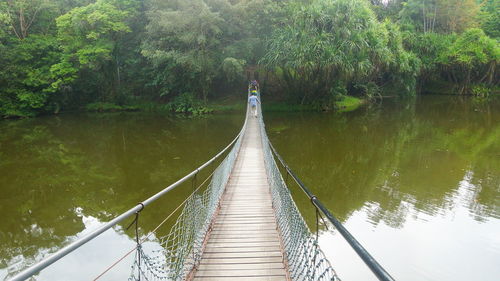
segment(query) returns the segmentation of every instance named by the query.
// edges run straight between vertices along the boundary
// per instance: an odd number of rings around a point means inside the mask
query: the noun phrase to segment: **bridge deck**
[[[239,155],[222,199],[220,211],[216,219],[198,269],[194,275],[194,280],[270,280],[287,280],[274,213],[272,206],[271,196],[265,170],[259,126],[256,118],[250,117]]]

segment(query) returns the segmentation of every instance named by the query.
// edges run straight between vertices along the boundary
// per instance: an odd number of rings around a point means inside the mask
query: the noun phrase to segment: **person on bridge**
[[[254,91],[259,91],[259,84],[256,80],[252,80],[249,85],[249,90],[251,91],[256,90]]]
[[[248,100],[249,103],[252,108],[252,112],[255,118],[256,116],[257,118],[257,103],[261,103],[260,102],[257,96],[257,95],[251,94]]]

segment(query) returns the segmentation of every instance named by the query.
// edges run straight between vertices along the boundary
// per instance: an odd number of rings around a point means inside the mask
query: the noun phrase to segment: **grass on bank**
[[[98,102],[87,104],[81,110],[89,112],[98,112],[102,113],[109,112],[129,112],[133,111],[150,112],[157,112],[192,115],[202,115],[211,113],[228,112],[241,112],[245,110],[246,106],[246,95],[231,95],[210,101],[206,106],[199,100],[184,97],[182,100],[175,100],[169,103],[162,103],[136,100],[124,105],[107,102]],[[278,112],[309,111],[321,111],[322,109],[313,105],[303,105],[280,101],[265,101],[263,107],[265,111]],[[341,112],[351,111],[356,109],[366,101],[350,96],[343,96],[341,100],[335,102],[334,108]],[[38,114],[31,112],[18,112],[10,111],[5,115],[0,117],[7,118],[25,118],[34,117]]]
[[[366,103],[366,100],[355,97],[349,96],[343,96],[341,100],[335,102],[335,106],[339,112],[347,112],[355,110],[361,106],[362,105]]]
[[[265,111],[280,112],[306,111],[330,111],[330,108],[326,109],[322,107],[315,105],[307,104],[303,105],[299,104],[295,104],[284,102],[273,102],[269,103],[264,103],[263,107]],[[342,96],[340,100],[334,102],[333,105],[334,111],[342,112],[346,112],[355,110],[362,105],[366,103],[366,100],[351,96]]]
[[[92,103],[88,104],[85,106],[85,110],[91,112],[109,112],[128,111],[139,111],[139,107],[132,105],[118,105],[113,103],[103,102],[95,102],[97,103]]]
[[[220,112],[232,112],[245,110],[246,104],[246,99],[238,96],[230,96],[219,100],[211,101],[206,105],[190,103],[170,103],[166,104],[151,102],[138,103],[133,105],[119,105],[111,103],[103,102],[92,103],[85,106],[85,111],[96,112],[108,112],[131,111],[156,112],[165,112],[186,114],[199,115]],[[279,102],[270,102],[264,103],[263,108],[265,111],[280,112],[307,111],[320,111],[321,109],[316,106],[308,104],[304,105],[278,101]],[[343,112],[351,111],[356,109],[366,102],[362,99],[350,96],[343,96],[340,100],[335,102],[334,106],[336,110]]]

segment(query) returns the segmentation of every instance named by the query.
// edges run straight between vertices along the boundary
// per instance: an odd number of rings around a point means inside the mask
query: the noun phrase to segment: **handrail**
[[[247,107],[247,111],[245,115],[245,121],[239,133],[226,147],[212,158],[196,169],[179,180],[150,197],[127,211],[116,217],[112,220],[79,239],[66,246],[37,263],[33,265],[16,275],[8,281],[20,281],[25,280],[39,272],[50,265],[78,248],[101,234],[110,228],[118,224],[118,223],[136,213],[140,212],[148,205],[186,181],[187,180],[193,177],[206,167],[215,161],[229,149],[243,134],[246,128],[248,116],[248,105]]]
[[[319,200],[302,182],[293,172],[276,150],[268,138],[267,139],[270,147],[273,153],[287,172],[295,181],[317,209],[321,211],[336,228],[358,255],[370,269],[377,278],[382,281],[394,281],[393,277],[371,256],[368,252],[350,233],[342,224]]]

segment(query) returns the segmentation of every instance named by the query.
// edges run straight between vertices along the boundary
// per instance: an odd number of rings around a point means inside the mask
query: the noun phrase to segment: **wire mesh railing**
[[[318,226],[320,217],[324,222],[323,215],[331,222],[352,248],[365,263],[379,280],[384,281],[395,281],[392,277],[368,252],[329,211],[320,201],[300,180],[292,171],[278,153],[269,140],[265,130],[265,126],[261,109],[259,109],[259,120],[263,145],[265,163],[272,194],[274,207],[285,250],[285,254],[288,260],[289,269],[292,280],[340,280],[333,268],[318,245]],[[289,174],[310,200],[316,211],[316,224],[317,226],[315,238],[312,234],[297,207],[284,180],[277,164],[275,160],[275,156],[284,168],[287,178]]]
[[[266,132],[262,116],[262,112],[259,106],[259,114],[258,114],[262,140],[265,166],[271,190],[273,206],[287,262],[289,274],[290,278],[295,281],[332,280],[332,281],[341,280],[338,276],[318,244],[317,236],[313,235],[303,218],[295,203],[274,159]]]
[[[175,223],[168,234],[159,238],[161,249],[148,253],[144,251],[139,244],[132,268],[131,274],[128,280],[133,281],[148,280],[146,281],[161,280],[185,280],[193,270],[200,260],[206,240],[207,234],[214,220],[218,206],[236,159],[241,143],[241,136],[227,155],[211,176],[211,180],[207,188],[200,194],[194,193],[187,199],[181,212]]]

